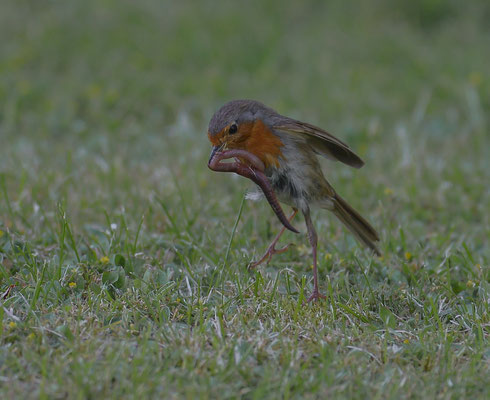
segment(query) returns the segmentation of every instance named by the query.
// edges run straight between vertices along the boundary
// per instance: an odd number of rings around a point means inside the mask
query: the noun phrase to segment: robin
[[[319,127],[281,115],[274,110],[257,101],[249,100],[235,100],[227,103],[214,114],[209,123],[208,136],[213,146],[208,165],[210,169],[223,172],[235,172],[252,180],[259,186],[278,217],[284,226],[277,235],[261,258],[249,267],[254,268],[265,261],[269,262],[273,254],[285,252],[289,246],[276,250],[276,245],[285,229],[298,232],[290,223],[299,210],[305,219],[309,241],[312,247],[314,288],[308,302],[326,297],[319,293],[317,265],[317,235],[311,218],[310,209],[315,206],[331,211],[354,235],[363,244],[372,250],[375,254],[381,255],[375,243],[380,239],[375,229],[337,193],[323,175],[317,156],[321,155],[331,160],[340,161],[354,168],[361,168],[364,164],[361,158],[353,152],[348,145]],[[292,207],[293,211],[290,217],[286,218],[278,200]],[[220,162],[235,157],[235,162]]]

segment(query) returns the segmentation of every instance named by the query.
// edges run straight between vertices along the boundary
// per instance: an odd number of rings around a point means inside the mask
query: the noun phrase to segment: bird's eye
[[[233,134],[237,132],[238,131],[238,127],[236,123],[234,123],[230,126],[229,130],[229,134]]]

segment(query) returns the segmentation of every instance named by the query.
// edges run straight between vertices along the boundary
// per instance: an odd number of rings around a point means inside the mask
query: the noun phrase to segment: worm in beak
[[[250,179],[260,187],[275,214],[283,225],[292,232],[299,233],[299,231],[291,225],[284,213],[280,205],[269,181],[264,173],[265,167],[263,163],[258,157],[251,153],[244,150],[233,149],[221,152],[222,145],[213,147],[208,164],[208,166],[211,170],[219,172],[234,172],[242,176]],[[221,163],[220,161],[234,157],[236,161],[228,163]],[[249,166],[236,159],[239,158],[246,160],[249,164]]]
[[[215,155],[221,151],[224,146],[223,144],[219,146],[213,146],[210,155],[208,162],[208,166],[209,166]]]

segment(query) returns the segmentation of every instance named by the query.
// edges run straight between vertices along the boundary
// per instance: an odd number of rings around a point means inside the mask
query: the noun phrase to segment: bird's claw
[[[307,299],[307,303],[311,303],[310,302],[322,299],[326,299],[326,296],[320,294],[318,290],[314,290],[311,296]]]
[[[280,254],[286,252],[290,247],[294,243],[289,243],[289,244],[279,249],[275,249],[275,243],[273,243],[266,251],[262,257],[257,261],[249,264],[248,268],[253,269],[266,261],[266,265],[269,264],[269,263],[271,259],[274,254]]]

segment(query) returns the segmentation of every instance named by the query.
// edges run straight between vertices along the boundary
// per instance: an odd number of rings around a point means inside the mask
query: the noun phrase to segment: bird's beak
[[[211,161],[215,155],[215,154],[219,152],[223,149],[224,145],[225,144],[222,144],[218,146],[213,146],[211,152],[208,162],[209,165]]]

